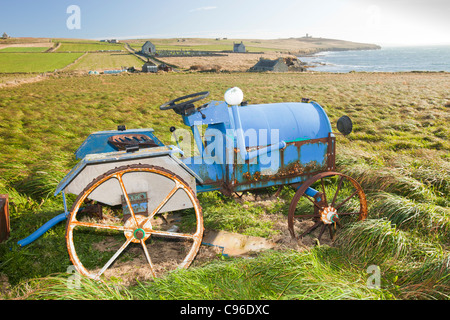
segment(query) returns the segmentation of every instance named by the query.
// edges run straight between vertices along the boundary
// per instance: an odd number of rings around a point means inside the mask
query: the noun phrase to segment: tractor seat
[[[118,135],[115,135],[108,138],[108,142],[112,145],[118,150],[126,150],[130,147],[147,148],[158,147],[158,145],[150,138],[146,135],[140,134],[122,134]]]

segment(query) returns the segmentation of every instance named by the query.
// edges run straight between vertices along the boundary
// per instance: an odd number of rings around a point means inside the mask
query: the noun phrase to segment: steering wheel
[[[161,109],[159,110],[164,110],[175,109],[181,111],[185,110],[189,106],[193,103],[200,100],[205,98],[209,95],[209,91],[203,91],[205,92],[200,92],[180,97],[165,103],[159,107]],[[182,100],[187,100],[185,99],[189,99],[191,100],[184,101]]]

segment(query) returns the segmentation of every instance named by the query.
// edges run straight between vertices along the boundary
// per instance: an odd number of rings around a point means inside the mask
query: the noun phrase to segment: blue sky
[[[122,39],[131,38],[223,37],[234,38],[249,38],[272,39],[304,36],[307,32],[316,37],[330,38],[390,45],[450,44],[450,0],[308,0],[193,0],[189,1],[173,0],[154,1],[150,0],[52,0],[0,0],[0,33],[6,32],[12,36],[84,38],[89,39],[114,38]],[[71,14],[66,13],[69,5],[77,5],[80,9],[80,29],[69,29],[66,23]]]

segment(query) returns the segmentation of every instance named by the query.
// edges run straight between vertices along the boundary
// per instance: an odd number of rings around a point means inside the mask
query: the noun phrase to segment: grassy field
[[[88,53],[81,59],[74,64],[67,68],[67,70],[86,70],[84,71],[95,70],[118,69],[124,66],[127,67],[135,66],[138,70],[143,65],[143,61],[132,54],[128,53],[114,53],[106,52],[104,53]]]
[[[100,51],[111,51],[111,50],[115,51],[119,50],[120,51],[125,51],[124,44],[120,43],[116,44],[100,42],[95,42],[89,41],[91,42],[62,42],[56,52],[77,52]]]
[[[0,53],[9,52],[43,52],[47,50],[49,48],[47,47],[6,47],[8,48],[4,48],[0,49]]]
[[[233,43],[219,44],[202,44],[198,45],[194,44],[188,45],[190,44],[159,44],[157,40],[154,42],[157,51],[170,50],[178,50],[209,51],[233,51]],[[249,52],[276,51],[276,48],[267,48],[251,46],[246,46],[246,51]],[[130,43],[130,47],[136,50],[140,51],[144,42],[140,43]]]
[[[0,246],[0,286],[3,298],[54,299],[450,299],[449,251],[450,237],[450,132],[448,125],[450,118],[449,73],[360,73],[338,74],[288,73],[280,74],[226,73],[171,73],[167,74],[143,74],[101,75],[97,77],[58,75],[44,81],[0,89],[0,193],[8,193],[12,199],[11,212],[11,238]],[[76,163],[73,153],[89,134],[95,131],[115,129],[120,123],[130,128],[153,128],[162,141],[171,145],[169,126],[183,127],[181,118],[173,112],[161,112],[158,105],[182,95],[207,90],[211,91],[209,99],[222,101],[225,90],[233,86],[239,86],[250,103],[298,101],[305,96],[321,104],[327,112],[334,129],[337,119],[345,114],[352,118],[355,130],[350,136],[337,138],[337,160],[338,171],[348,174],[360,182],[368,198],[369,212],[367,220],[349,225],[339,232],[334,243],[324,241],[321,245],[302,245],[283,242],[276,251],[269,251],[249,259],[214,257],[205,260],[201,254],[190,269],[172,273],[158,280],[125,287],[120,279],[101,285],[83,278],[80,289],[67,288],[67,267],[71,264],[65,246],[65,227],[62,223],[25,248],[18,248],[16,243],[63,210],[60,197],[52,197],[56,185]],[[205,227],[279,239],[286,233],[287,210],[294,191],[286,186],[277,200],[262,195],[256,202],[252,196],[244,199],[228,198],[216,193],[199,194],[199,200],[203,208]],[[381,289],[369,289],[366,284],[369,275],[366,268],[375,264],[381,271]]]
[[[79,57],[83,54],[79,53],[6,53],[2,53],[0,56],[0,72],[4,73],[25,72],[29,73],[48,72],[52,72],[56,69],[60,69],[75,61]]]
[[[194,50],[217,51],[233,51],[233,43],[238,43],[243,42],[248,52],[270,52],[277,51],[287,53],[287,52],[296,53],[311,53],[319,51],[317,50],[325,51],[330,48],[349,50],[361,48],[368,49],[375,49],[378,47],[370,44],[356,43],[347,41],[318,38],[300,38],[278,39],[265,40],[257,39],[225,39],[187,38],[181,39],[149,39],[155,46],[157,50]],[[145,42],[144,40],[124,40],[133,48],[139,50]]]

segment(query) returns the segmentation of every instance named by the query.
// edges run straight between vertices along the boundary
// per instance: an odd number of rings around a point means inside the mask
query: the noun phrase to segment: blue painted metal
[[[164,146],[162,147],[158,147],[141,149],[135,152],[129,153],[125,151],[118,151],[93,154],[88,154],[79,162],[72,169],[59,183],[56,188],[54,195],[58,195],[61,191],[65,189],[68,184],[89,164],[109,162],[114,162],[118,161],[139,159],[141,158],[156,157],[168,155],[193,176],[201,183],[203,179],[177,158],[172,155],[177,149],[172,146]]]
[[[314,197],[318,192],[318,191],[310,187],[308,187],[305,192],[305,194],[311,197]]]
[[[121,70],[104,70],[103,73],[106,74],[116,74],[124,72],[127,72],[127,70],[125,69]]]
[[[126,134],[141,134],[146,135],[150,138],[157,144],[160,146],[165,146],[153,133],[154,129],[132,129],[121,131],[117,130],[103,131],[92,133],[81,145],[76,151],[75,154],[77,159],[83,159],[86,155],[91,154],[105,153],[117,151],[108,141],[108,138],[115,135]]]
[[[278,185],[298,183],[304,181],[314,173],[330,170],[329,148],[334,149],[334,137],[331,132],[331,124],[323,108],[314,101],[298,103],[280,103],[242,106],[228,106],[225,102],[213,101],[199,111],[182,117],[185,124],[191,127],[199,152],[203,157],[188,158],[183,161],[205,181],[205,185],[199,187],[197,191],[201,192],[215,190],[223,190],[224,185],[234,191],[241,191]],[[198,128],[201,125],[208,125],[204,136],[215,136],[213,140],[203,144]],[[221,140],[221,147],[216,148],[214,157],[208,154],[208,147],[214,145],[217,139]],[[276,130],[277,134],[271,135],[272,130]],[[252,132],[256,139],[250,139]]]
[[[269,146],[262,147],[261,149],[255,150],[248,152],[247,147],[245,141],[244,130],[242,126],[242,123],[240,115],[239,106],[232,106],[232,109],[234,121],[234,127],[237,147],[239,148],[239,153],[242,159],[246,160],[250,160],[255,158],[258,156],[266,155],[269,153],[286,147],[286,142],[282,141],[276,142]],[[254,129],[256,134],[256,128],[251,128],[253,131]],[[252,146],[251,144],[248,146]]]
[[[33,233],[27,237],[17,242],[20,246],[24,246],[27,245],[36,240],[40,237],[51,228],[57,224],[65,220],[66,220],[67,217],[65,213],[61,213],[50,220],[43,225]]]

